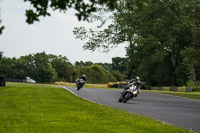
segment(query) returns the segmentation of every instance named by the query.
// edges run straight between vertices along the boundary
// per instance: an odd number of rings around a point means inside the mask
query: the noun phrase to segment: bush
[[[200,92],[200,87],[192,87],[192,92]]]
[[[199,87],[200,85],[200,81],[191,81],[191,80],[187,82],[187,86],[194,87]]]
[[[86,76],[88,83],[100,84],[104,84],[110,82],[115,82],[117,81],[115,77],[107,71],[101,66],[97,65],[94,65],[90,66],[80,67],[80,71],[83,75],[83,73],[87,75]]]
[[[112,71],[112,75],[116,78],[117,81],[123,81],[123,74],[122,74],[118,71]]]
[[[191,80],[187,82],[187,86],[191,87],[192,88],[192,92],[200,92],[200,81],[191,81]]]

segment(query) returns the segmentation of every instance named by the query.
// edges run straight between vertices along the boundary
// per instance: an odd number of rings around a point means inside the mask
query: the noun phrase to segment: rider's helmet
[[[84,77],[85,77],[85,74],[81,75]]]
[[[140,77],[138,76],[137,75],[136,80],[140,80]]]

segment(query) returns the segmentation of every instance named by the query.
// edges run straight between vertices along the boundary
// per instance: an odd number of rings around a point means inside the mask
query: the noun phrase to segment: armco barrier
[[[151,90],[155,90],[164,91],[170,91],[183,92],[191,92],[192,90],[192,88],[188,87],[151,87]]]
[[[12,82],[25,83],[27,81],[24,79],[6,79],[6,82]]]

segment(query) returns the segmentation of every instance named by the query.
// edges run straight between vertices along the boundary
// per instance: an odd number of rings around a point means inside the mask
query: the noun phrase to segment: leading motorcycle
[[[139,94],[139,90],[137,90],[137,87],[135,82],[131,82],[133,83],[129,83],[128,88],[124,89],[120,96],[119,101],[120,102],[126,103],[129,99],[130,99],[137,96]]]

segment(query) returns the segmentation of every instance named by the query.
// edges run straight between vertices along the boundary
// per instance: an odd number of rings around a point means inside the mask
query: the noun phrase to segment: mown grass
[[[186,92],[159,92],[162,93],[171,95],[184,97],[189,98],[196,99],[200,100],[200,92],[188,92],[190,93]]]
[[[144,92],[148,92],[161,93],[170,95],[183,97],[188,98],[200,100],[200,92],[180,92],[168,91],[164,91],[150,90],[141,90]]]
[[[62,88],[48,87],[37,85],[22,84],[20,85],[9,85],[0,88],[0,133],[74,133],[78,132],[89,133],[107,133],[122,132],[131,133],[135,132],[142,133],[171,133],[178,132],[183,133],[192,132],[187,130],[173,126],[165,124],[161,122],[155,121],[149,118],[144,117],[128,113],[127,112],[99,105],[86,101],[73,95],[64,89]]]

